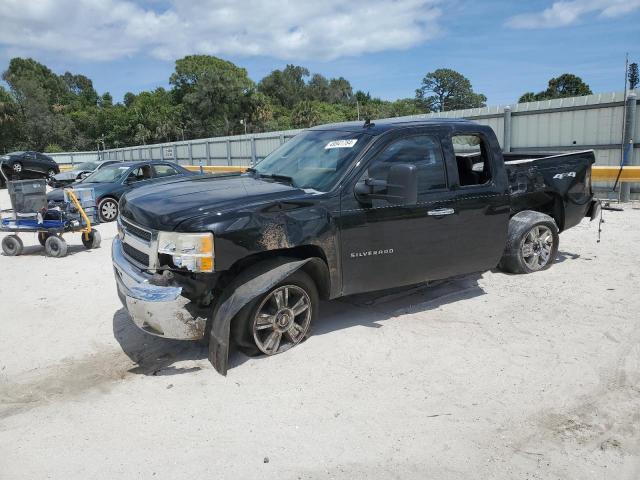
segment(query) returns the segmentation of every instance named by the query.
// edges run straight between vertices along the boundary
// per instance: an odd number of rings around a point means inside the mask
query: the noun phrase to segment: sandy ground
[[[109,247],[116,230],[113,224],[101,225],[103,248],[85,252],[77,235],[68,239],[74,246],[66,259],[48,259],[34,246],[24,257],[0,257],[0,479],[226,478],[339,479],[381,478],[632,479],[640,478],[640,260],[640,211],[630,209],[622,213],[606,212],[602,243],[596,243],[596,225],[586,222],[562,235],[558,264],[548,271],[521,277],[490,271],[437,285],[359,296],[322,304],[322,317],[309,341],[281,356],[251,359],[235,352],[228,377],[219,376],[206,361],[206,350],[197,344],[156,339],[136,330],[119,305],[112,276]],[[7,205],[5,189],[0,192],[0,205]],[[33,246],[36,238],[24,237]]]

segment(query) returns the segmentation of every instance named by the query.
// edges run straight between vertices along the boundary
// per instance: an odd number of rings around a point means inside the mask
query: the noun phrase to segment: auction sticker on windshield
[[[342,140],[335,140],[328,143],[325,147],[325,149],[344,148],[351,148],[356,144],[357,140],[358,139],[346,139]]]

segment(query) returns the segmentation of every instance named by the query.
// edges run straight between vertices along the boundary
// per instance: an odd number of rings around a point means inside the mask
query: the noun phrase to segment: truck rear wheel
[[[512,273],[531,273],[549,268],[556,259],[559,243],[558,227],[553,219],[548,215],[533,211],[523,211],[512,217],[509,223],[507,243],[504,254],[499,265],[502,270]]]
[[[307,338],[310,332],[312,324],[317,315],[319,300],[318,291],[312,279],[304,271],[297,271],[275,286],[265,294],[257,298],[244,307],[236,316],[231,325],[233,338],[236,343],[246,354],[251,355],[261,354],[270,355],[281,353],[297,345]]]

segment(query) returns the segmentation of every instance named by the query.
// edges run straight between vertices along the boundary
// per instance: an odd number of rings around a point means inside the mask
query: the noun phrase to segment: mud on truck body
[[[555,155],[503,154],[491,128],[462,120],[435,120],[354,122],[316,127],[297,135],[245,173],[186,178],[134,190],[121,198],[117,237],[112,244],[112,256],[118,294],[135,324],[148,333],[169,338],[209,341],[209,361],[225,375],[230,342],[247,352],[270,355],[282,352],[306,339],[318,314],[319,300],[431,281],[500,267],[511,273],[530,273],[549,268],[556,257],[560,232],[598,214],[599,204],[593,200],[590,173],[594,158],[592,150]]]

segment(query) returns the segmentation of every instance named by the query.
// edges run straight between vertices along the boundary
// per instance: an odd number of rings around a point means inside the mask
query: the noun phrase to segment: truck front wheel
[[[553,263],[557,255],[559,240],[558,228],[554,220],[548,215],[533,211],[522,211],[510,219],[507,242],[504,254],[499,265],[502,270],[512,273],[531,273],[549,268]]]
[[[232,323],[232,335],[237,345],[246,353],[250,355],[260,354],[271,355],[281,353],[299,344],[309,335],[313,321],[317,315],[319,300],[318,292],[314,282],[307,274],[299,270],[286,279],[275,286],[268,292],[252,301],[239,312]]]

